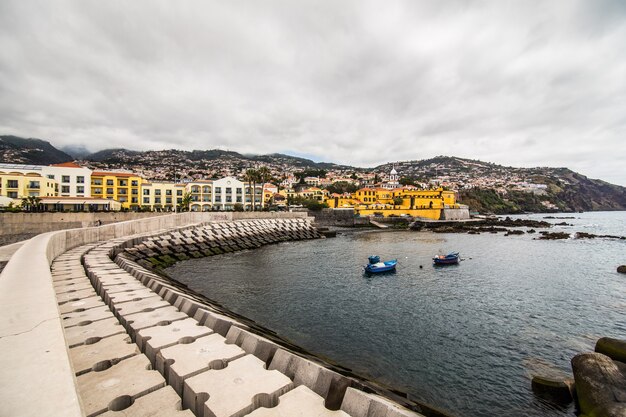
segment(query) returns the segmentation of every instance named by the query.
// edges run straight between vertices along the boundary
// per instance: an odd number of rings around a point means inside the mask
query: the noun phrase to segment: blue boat
[[[449,265],[458,264],[460,260],[460,257],[458,252],[454,252],[447,255],[440,255],[433,258],[434,265]]]
[[[365,272],[374,274],[379,273],[395,271],[397,263],[397,259],[392,260],[383,262],[381,262],[379,256],[368,256],[369,263],[364,267]]]

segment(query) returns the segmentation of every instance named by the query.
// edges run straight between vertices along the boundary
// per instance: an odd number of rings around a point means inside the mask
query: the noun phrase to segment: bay
[[[616,273],[617,264],[626,264],[626,240],[598,239],[536,240],[537,234],[506,236],[497,233],[476,235],[402,231],[348,231],[333,239],[290,242],[258,249],[180,262],[166,273],[204,295],[274,331],[311,352],[326,357],[362,375],[409,393],[413,398],[461,416],[574,416],[573,406],[556,407],[536,398],[530,390],[530,380],[534,374],[571,376],[569,361],[577,352],[592,351],[597,338],[607,336],[626,339],[626,276]],[[549,231],[583,232],[626,236],[626,212],[596,212],[553,216],[552,223],[565,222],[573,226],[556,226]],[[399,264],[396,274],[364,277],[362,267],[372,253],[384,259],[398,258]],[[434,254],[460,251],[463,260],[459,266],[436,268],[430,264]],[[547,215],[511,216],[541,220]]]

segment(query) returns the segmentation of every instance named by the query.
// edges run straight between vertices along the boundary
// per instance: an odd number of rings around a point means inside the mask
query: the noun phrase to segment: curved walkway
[[[124,409],[132,415],[221,416],[288,416],[298,415],[367,417],[383,415],[389,417],[418,415],[381,397],[355,389],[359,384],[249,331],[246,325],[221,314],[127,257],[117,256],[123,246],[140,244],[149,235],[161,234],[172,229],[217,219],[209,214],[186,213],[87,229],[49,233],[35,237],[16,252],[0,277],[0,365],[3,369],[0,390],[4,414],[17,416],[49,414],[67,416],[115,415]]]

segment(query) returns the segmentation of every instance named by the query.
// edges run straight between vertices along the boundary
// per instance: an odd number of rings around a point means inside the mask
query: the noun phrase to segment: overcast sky
[[[279,152],[365,167],[392,161],[426,158],[441,155],[465,157],[514,166],[566,166],[588,176],[626,186],[626,0],[415,1],[318,0],[312,1],[203,1],[1,0],[0,5],[0,133],[48,139],[57,147],[81,143],[92,151],[115,147],[134,149],[223,149],[260,154]]]

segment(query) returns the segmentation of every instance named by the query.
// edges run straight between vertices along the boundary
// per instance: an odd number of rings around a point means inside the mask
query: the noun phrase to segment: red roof
[[[93,172],[92,173],[92,177],[95,176],[109,176],[124,177],[139,176],[137,175],[132,173],[112,172],[99,171],[95,171]]]
[[[83,167],[73,162],[64,162],[66,163],[53,164],[49,166],[59,167],[76,168],[83,168]]]

